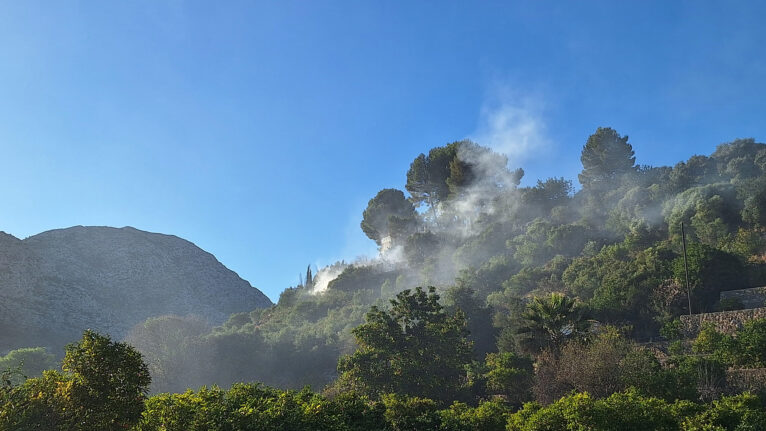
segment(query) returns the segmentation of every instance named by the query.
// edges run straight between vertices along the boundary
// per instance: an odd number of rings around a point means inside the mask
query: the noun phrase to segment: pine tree
[[[311,289],[313,286],[313,280],[311,267],[310,263],[307,268],[306,276],[306,280],[305,284],[308,289]]]
[[[626,173],[635,170],[635,158],[633,148],[628,142],[628,136],[621,136],[614,130],[610,128],[598,128],[596,132],[589,137],[582,151],[581,158],[583,169],[578,178],[584,189],[596,191],[615,186],[614,182]]]

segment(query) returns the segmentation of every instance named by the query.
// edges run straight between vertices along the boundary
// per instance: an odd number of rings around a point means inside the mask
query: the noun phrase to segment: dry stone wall
[[[722,303],[735,303],[739,306],[736,308],[746,309],[750,309],[764,307],[766,304],[766,286],[762,287],[724,291],[720,293],[720,298]]]
[[[766,368],[757,368],[753,369],[731,369],[726,371],[726,379],[728,391],[733,394],[743,393],[748,391],[753,392],[759,392],[766,388]]]
[[[752,309],[728,311],[681,316],[682,330],[685,337],[692,338],[696,337],[703,325],[707,323],[712,323],[717,330],[724,333],[731,334],[735,333],[745,322],[755,319],[766,318],[766,307]]]

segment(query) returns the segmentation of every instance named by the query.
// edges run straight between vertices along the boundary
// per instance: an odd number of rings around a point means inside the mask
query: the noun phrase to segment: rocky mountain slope
[[[79,338],[83,330],[89,328],[120,338],[133,326],[149,317],[170,314],[201,316],[213,324],[222,323],[232,313],[270,306],[271,302],[266,296],[219,262],[213,255],[178,237],[141,231],[133,228],[77,227],[49,231],[21,240],[0,231],[0,352],[23,346],[47,346],[55,348]]]

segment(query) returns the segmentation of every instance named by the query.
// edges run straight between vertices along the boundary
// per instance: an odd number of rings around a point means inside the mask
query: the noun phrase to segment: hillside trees
[[[486,354],[485,364],[487,371],[484,376],[486,380],[486,388],[488,393],[503,396],[506,402],[514,406],[520,406],[530,398],[534,372],[532,361],[528,358],[511,352],[500,352]]]
[[[435,206],[449,195],[449,188],[447,181],[450,175],[450,164],[456,156],[460,143],[456,142],[445,146],[431,149],[427,155],[421,154],[412,162],[407,173],[406,189],[411,195],[412,202],[417,206],[425,204],[434,212]]]
[[[2,391],[0,402],[0,430],[38,429],[68,431],[123,430],[137,423],[142,413],[150,381],[149,371],[138,352],[127,344],[113,342],[110,338],[87,330],[79,342],[67,346],[62,366],[64,373],[51,370],[44,372],[42,377],[29,379],[21,386]]]
[[[720,246],[739,225],[741,221],[740,212],[743,204],[737,199],[735,186],[727,183],[716,183],[698,187],[689,188],[666,202],[664,206],[664,212],[669,228],[670,234],[676,237],[680,237],[680,226],[682,222],[689,228],[688,236],[710,246]]]
[[[595,317],[601,321],[616,323],[630,322],[638,333],[655,332],[657,323],[652,319],[666,310],[653,308],[652,298],[657,288],[665,284],[673,275],[671,263],[677,256],[666,243],[659,243],[654,247],[634,249],[628,241],[622,243],[605,246],[595,256],[575,258],[572,263],[564,272],[562,278],[568,292],[587,302]],[[672,298],[668,298],[667,304],[673,303]]]
[[[729,290],[742,288],[746,286],[746,277],[745,268],[737,257],[724,251],[703,244],[693,243],[687,247],[687,256],[693,313],[710,311],[717,301],[722,290]],[[683,257],[678,257],[672,261],[673,276],[679,283],[685,279],[685,271]]]
[[[525,211],[532,217],[539,217],[548,215],[553,208],[567,206],[571,201],[573,190],[572,182],[561,177],[562,178],[549,178],[544,181],[538,180],[536,185],[532,187],[527,187],[520,189],[523,202],[525,207]]]
[[[391,302],[391,309],[386,311],[373,307],[367,315],[364,323],[352,331],[359,347],[354,354],[341,358],[338,366],[340,386],[373,397],[378,397],[382,394],[392,393],[429,398],[444,401],[455,399],[460,388],[464,366],[471,361],[472,344],[467,338],[466,321],[461,311],[449,315],[439,303],[439,296],[432,287],[427,292],[418,286],[414,291],[406,290],[398,294]]]
[[[78,383],[75,387],[74,395],[84,408],[83,415],[88,422],[99,425],[103,430],[122,429],[127,425],[137,422],[144,407],[143,402],[146,397],[151,379],[146,365],[143,361],[140,353],[127,344],[114,342],[108,337],[87,330],[79,342],[67,346],[62,369],[76,377]]]
[[[26,378],[40,376],[44,370],[56,368],[57,364],[56,357],[52,354],[48,353],[46,349],[41,346],[36,348],[25,348],[13,350],[4,356],[0,356],[0,372],[7,370],[17,370],[20,372],[11,374],[11,382],[17,384],[21,383]]]
[[[623,180],[627,175],[636,173],[634,152],[626,136],[621,136],[613,129],[600,127],[588,139],[581,152],[582,172],[577,176],[584,189],[578,198],[582,201],[582,214],[595,226],[603,224],[609,211],[622,196],[620,189],[623,184]]]
[[[635,169],[635,158],[633,148],[628,142],[628,136],[621,136],[613,129],[600,127],[588,139],[582,151],[581,158],[583,169],[577,178],[586,190],[601,192],[614,187],[616,181],[623,175]]]
[[[589,311],[587,315],[603,324],[618,325],[629,336],[643,338],[657,337],[659,328],[688,310],[680,263],[679,222],[685,222],[691,268],[693,311],[714,310],[718,291],[764,282],[764,239],[766,145],[740,141],[721,145],[712,156],[694,156],[674,166],[636,166],[633,150],[626,137],[609,128],[600,128],[588,140],[583,149],[582,189],[576,191],[568,179],[555,176],[519,188],[520,171],[508,171],[506,158],[467,140],[428,150],[414,160],[407,175],[407,192],[386,188],[372,198],[362,217],[362,230],[378,243],[388,234],[402,247],[380,261],[370,260],[321,270],[324,290],[287,289],[276,307],[233,316],[228,323],[209,332],[182,338],[179,346],[199,363],[199,368],[174,366],[175,360],[166,361],[181,385],[218,384],[227,387],[236,381],[255,380],[282,387],[299,388],[307,383],[319,388],[333,381],[339,356],[356,349],[351,330],[363,321],[368,308],[417,285],[436,285],[448,315],[462,309],[477,354],[464,377],[468,393],[486,395],[484,354],[529,352],[538,355],[555,344],[584,356],[591,350],[587,343],[570,343],[570,325],[549,332],[541,325],[534,329],[524,310],[535,296],[547,301],[551,292],[561,292]],[[362,376],[363,357],[371,368],[385,359],[405,365],[373,348],[360,348],[357,362],[349,361],[346,376]],[[372,396],[394,388],[360,383],[355,388]],[[306,288],[316,278],[306,270]],[[543,335],[531,340],[527,337],[536,331]],[[394,374],[389,368],[381,367],[379,372]],[[657,365],[645,360],[647,369]],[[375,331],[366,325],[367,336]]]
[[[566,340],[575,339],[582,335],[588,326],[583,307],[574,299],[559,293],[552,293],[548,296],[536,297],[528,304],[523,316],[526,325],[520,329],[520,333],[526,336],[525,344],[528,350],[536,352],[549,348],[556,352],[560,350]]]
[[[445,146],[432,148],[427,155],[421,153],[411,164],[407,174],[406,190],[411,194],[411,201],[418,207],[425,203],[429,211],[432,223],[437,223],[437,207],[442,203],[464,199],[472,206],[469,210],[477,212],[501,192],[516,187],[523,175],[523,170],[510,171],[507,166],[508,161],[507,157],[467,140],[450,143]],[[451,217],[458,216],[453,211]]]
[[[402,191],[395,189],[383,189],[369,202],[367,207],[364,211],[361,227],[365,234],[380,246],[383,238],[387,236],[402,237],[414,230],[416,223],[416,212],[412,203],[406,199]]]
[[[744,207],[742,211],[742,219],[753,226],[761,229],[766,228],[766,187],[762,186],[755,194],[748,197],[744,202]]]
[[[167,315],[147,319],[133,327],[127,336],[126,341],[142,353],[152,376],[152,391],[183,391],[189,383],[188,375],[201,375],[203,371],[209,364],[204,361],[204,354],[200,351],[201,344],[200,337],[208,333],[211,329],[209,324],[200,317]]]
[[[695,340],[693,348],[696,353],[709,354],[726,365],[750,368],[761,368],[766,366],[766,319],[758,319],[747,322],[736,332],[735,336],[718,332],[713,326],[707,326],[702,329]]]

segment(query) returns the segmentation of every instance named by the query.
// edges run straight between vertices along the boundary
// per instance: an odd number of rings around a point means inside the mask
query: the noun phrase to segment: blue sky
[[[673,164],[694,154],[710,154],[717,144],[746,136],[766,141],[766,4],[762,2],[657,1],[509,2],[390,1],[218,2],[189,1],[75,2],[22,1],[0,3],[0,161],[1,230],[23,238],[49,229],[79,225],[128,226],[185,237],[211,253],[274,300],[309,264],[324,265],[376,251],[358,227],[367,200],[386,187],[403,188],[408,164],[422,151],[468,137],[509,154],[512,166],[526,169],[525,184],[556,175],[576,181],[582,144],[598,126],[610,126],[630,136],[639,164]]]

